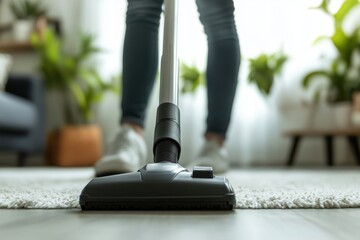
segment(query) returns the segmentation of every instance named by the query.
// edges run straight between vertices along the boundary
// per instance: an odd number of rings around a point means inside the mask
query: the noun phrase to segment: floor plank
[[[294,210],[238,210],[231,212],[138,212],[82,212],[78,210],[0,210],[0,227],[1,239],[75,239],[79,240],[84,239],[88,240],[121,239],[182,239],[188,238],[200,240],[205,239],[274,239],[278,240],[287,239],[314,239],[318,240],[347,239],[357,239],[360,234],[359,226],[360,218],[360,209],[325,209],[321,210],[305,209],[298,209]]]

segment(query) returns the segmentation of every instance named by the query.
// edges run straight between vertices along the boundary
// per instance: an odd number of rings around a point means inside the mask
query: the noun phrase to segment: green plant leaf
[[[47,10],[43,7],[41,3],[36,1],[22,0],[24,1],[11,1],[10,4],[10,11],[11,9],[13,15],[18,19],[28,19],[35,18],[41,15],[46,15]]]
[[[96,89],[98,88],[102,88],[103,84],[103,83],[99,75],[94,69],[90,68],[91,69],[81,69],[79,72],[79,77],[86,82],[86,84],[92,88]]]
[[[288,57],[281,53],[281,54],[278,55],[280,56],[275,56],[274,61],[274,73],[276,74],[280,74],[285,63],[288,59]]]
[[[313,42],[313,46],[314,45],[320,44],[319,43],[324,41],[325,40],[332,40],[327,36],[321,36],[317,37]]]
[[[287,60],[287,56],[281,52],[270,54],[261,54],[255,58],[249,59],[249,68],[250,68],[248,76],[248,81],[256,85],[261,93],[266,96],[270,94],[272,87],[274,82],[275,76],[280,74],[282,70],[284,64]]]
[[[80,85],[73,81],[69,84],[69,87],[71,91],[81,109],[87,109],[86,102],[86,97]]]
[[[335,30],[334,34],[331,37],[332,42],[339,52],[343,52],[345,50],[347,37],[345,33],[341,27],[336,27]]]
[[[329,80],[331,80],[331,74],[326,71],[322,70],[317,70],[319,71],[314,71],[309,73],[303,78],[302,85],[304,88],[308,88],[309,87],[311,82],[315,79],[317,79],[314,77],[324,77],[328,79]]]
[[[345,0],[337,12],[336,12],[334,16],[335,22],[339,25],[341,25],[345,18],[352,9],[358,5],[359,5],[360,2],[357,0]]]
[[[328,6],[329,0],[322,0],[322,1],[319,6],[315,7],[311,7],[310,9],[316,9],[321,10],[325,13],[327,14],[331,14],[328,8]]]
[[[199,86],[203,83],[202,80],[203,79],[202,74],[204,74],[200,72],[196,66],[190,66],[184,63],[182,63],[180,69],[180,76],[182,83],[182,87],[181,92],[184,93],[195,93]]]
[[[80,50],[77,56],[76,57],[77,61],[81,62],[81,63],[85,61],[88,57],[96,53],[102,52],[101,51],[101,49],[95,46],[95,39],[92,35],[88,34],[82,34],[80,37]]]
[[[23,19],[23,17],[19,8],[17,4],[16,5],[14,1],[13,1],[11,2],[10,3],[10,8],[14,16],[18,19]]]
[[[339,54],[339,55],[347,65],[347,67],[351,67],[352,58],[354,51],[358,48],[359,44],[359,28],[357,28],[349,35],[347,35],[341,27],[336,27],[336,29],[331,39]]]

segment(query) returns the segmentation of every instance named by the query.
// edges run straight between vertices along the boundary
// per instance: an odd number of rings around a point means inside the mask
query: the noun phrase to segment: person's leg
[[[211,166],[216,174],[227,171],[229,167],[229,158],[226,150],[223,146],[230,120],[237,83],[238,74],[240,62],[240,50],[238,37],[234,19],[234,5],[232,0],[197,0],[198,9],[200,14],[200,19],[204,27],[208,42],[208,54],[206,76],[207,84],[208,106],[207,126],[205,136],[206,141],[200,153],[190,166]]]
[[[153,87],[157,71],[158,61],[158,33],[160,16],[162,11],[163,0],[128,0],[128,5],[126,19],[126,30],[123,51],[123,73],[122,102],[121,106],[122,110],[122,115],[120,120],[121,124],[129,124],[140,134],[144,125],[145,113],[151,91]]]
[[[200,15],[200,19],[204,27],[208,42],[208,54],[206,75],[208,100],[208,108],[207,127],[205,137],[216,141],[222,145],[224,139],[230,122],[233,103],[237,85],[240,62],[240,49],[238,36],[234,18],[234,4],[232,0],[196,0]]]
[[[123,69],[122,102],[121,106],[122,110],[122,114],[120,122],[122,126],[112,141],[107,147],[107,152],[95,166],[95,170],[96,176],[102,176],[136,171],[145,164],[147,151],[145,142],[142,133],[144,125],[145,112],[155,79],[158,65],[158,35],[159,21],[162,9],[163,0],[128,0],[128,4],[126,20],[126,29],[123,53]]]

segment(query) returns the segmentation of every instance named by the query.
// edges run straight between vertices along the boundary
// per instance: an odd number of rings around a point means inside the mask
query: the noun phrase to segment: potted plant
[[[16,19],[13,25],[14,40],[23,42],[28,40],[31,33],[34,27],[34,23],[37,17],[45,15],[46,11],[44,7],[39,2],[35,2],[27,0],[21,1],[10,1],[10,8],[12,13]]]
[[[328,82],[325,86],[320,84],[313,93],[313,101],[316,103],[323,99],[332,105],[336,126],[340,128],[348,127],[350,123],[351,107],[351,103],[353,92],[360,89],[360,85],[359,81],[360,75],[360,66],[354,58],[360,56],[360,26],[356,26],[352,31],[346,32],[343,27],[343,23],[348,15],[354,8],[358,6],[360,2],[356,0],[345,0],[336,12],[332,13],[329,8],[329,3],[327,0],[323,0],[319,7],[314,8],[320,10],[329,16],[333,22],[333,34],[330,36],[321,36],[316,39],[314,43],[317,44],[320,42],[325,40],[330,42],[336,51],[336,56],[330,60],[330,66],[327,68],[315,70],[310,72],[303,77],[302,86],[308,90],[314,81],[319,81],[319,79],[324,79]]]
[[[284,64],[288,59],[283,52],[276,52],[278,53],[268,54],[263,53],[254,58],[249,59],[250,64],[249,69],[248,79],[250,84],[255,84],[260,92],[264,96],[270,96],[273,86],[275,82],[275,78],[280,74],[283,68]]]
[[[65,117],[65,125],[50,133],[48,139],[47,154],[46,158],[48,163],[60,166],[76,166],[93,165],[100,157],[102,153],[102,148],[101,132],[99,127],[93,123],[94,114],[93,113],[95,103],[99,102],[106,91],[110,91],[119,92],[119,77],[114,78],[108,83],[102,79],[92,65],[87,64],[88,59],[100,51],[94,44],[94,38],[89,35],[81,35],[79,45],[79,51],[74,54],[68,54],[64,52],[63,46],[63,42],[52,30],[48,29],[41,35],[33,34],[31,38],[31,42],[40,55],[40,71],[44,79],[47,89],[57,89],[62,95]]]

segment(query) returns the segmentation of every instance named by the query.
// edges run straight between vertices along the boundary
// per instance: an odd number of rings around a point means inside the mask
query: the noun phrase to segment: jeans
[[[206,132],[213,133],[226,137],[226,133],[230,122],[233,103],[235,94],[240,63],[240,49],[238,37],[234,19],[234,5],[233,0],[196,0],[201,22],[207,35],[208,51],[206,77],[208,101],[208,111]],[[134,123],[144,127],[145,113],[149,98],[155,81],[158,64],[158,34],[160,17],[162,10],[163,0],[128,0],[128,5],[126,19],[126,29],[123,52],[123,75],[122,112],[121,123]]]

